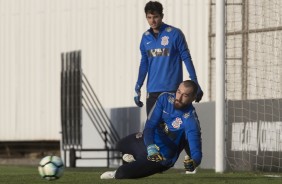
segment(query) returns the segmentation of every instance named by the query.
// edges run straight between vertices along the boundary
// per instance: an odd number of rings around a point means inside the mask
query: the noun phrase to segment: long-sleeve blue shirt
[[[156,144],[160,149],[160,154],[166,159],[160,163],[169,167],[172,167],[177,160],[186,143],[188,143],[190,149],[191,157],[195,162],[197,166],[201,163],[202,157],[202,153],[201,130],[200,125],[195,109],[192,104],[186,108],[182,110],[175,109],[173,103],[175,98],[175,94],[171,93],[162,93],[159,97],[155,105],[151,111],[146,122],[144,132],[144,141],[146,146],[153,144]],[[165,122],[163,127],[160,122]]]
[[[171,26],[163,23],[160,28],[159,33],[157,37],[154,36],[152,29],[147,30],[143,35],[140,44],[141,58],[137,83],[141,87],[148,73],[147,84],[147,92],[163,92],[176,91],[179,85],[183,80],[183,76],[182,61],[184,62],[187,69],[190,77],[193,81],[197,82],[196,74],[186,40],[184,35],[180,29]]]

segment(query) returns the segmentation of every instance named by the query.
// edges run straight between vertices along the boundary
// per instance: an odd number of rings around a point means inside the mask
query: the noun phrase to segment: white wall
[[[105,108],[127,107],[134,106],[133,98],[134,92],[134,87],[137,77],[140,57],[139,50],[139,44],[142,34],[148,27],[145,17],[144,10],[145,0],[13,0],[0,0],[0,83],[1,87],[0,92],[0,141],[15,140],[60,140],[60,56],[61,52],[76,50],[82,50],[82,67],[101,102]],[[164,7],[164,22],[180,28],[186,36],[201,86],[206,94],[203,101],[207,101],[208,73],[208,0],[161,0]],[[145,87],[144,85],[142,100],[145,101]]]

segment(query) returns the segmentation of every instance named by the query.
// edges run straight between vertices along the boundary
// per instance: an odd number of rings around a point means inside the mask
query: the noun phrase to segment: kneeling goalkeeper
[[[139,178],[148,176],[165,171],[174,166],[174,165],[185,146],[188,142],[189,148],[189,160],[184,161],[184,166],[187,171],[194,171],[197,166],[201,163],[202,157],[201,128],[195,109],[192,104],[196,97],[197,89],[198,88],[197,84],[190,80],[186,80],[180,84],[176,93],[162,93],[159,97],[151,111],[146,122],[143,133],[132,134],[124,138],[118,143],[117,147],[124,155],[122,159],[128,163],[122,165],[115,171],[109,171],[102,174],[100,179],[111,179],[113,178],[120,179]]]

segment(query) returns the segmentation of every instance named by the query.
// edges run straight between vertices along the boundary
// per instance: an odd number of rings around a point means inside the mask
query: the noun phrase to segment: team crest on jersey
[[[172,27],[167,27],[166,30],[167,32],[171,32],[172,31]]]
[[[169,37],[168,36],[164,36],[160,39],[163,39],[161,41],[161,45],[165,46],[168,45],[169,41]]]
[[[184,113],[183,116],[186,120],[190,115],[190,113],[188,112],[186,113]]]
[[[178,117],[172,122],[172,126],[177,129],[179,128],[182,123],[182,122],[181,118],[178,118]]]

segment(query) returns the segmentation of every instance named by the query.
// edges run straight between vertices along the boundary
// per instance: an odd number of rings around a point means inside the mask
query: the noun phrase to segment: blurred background
[[[133,99],[134,95],[134,88],[137,78],[140,60],[139,46],[142,35],[149,27],[145,18],[144,7],[147,1],[141,0],[60,0],[56,1],[46,0],[0,0],[0,23],[1,21],[0,36],[1,87],[0,94],[0,117],[1,127],[0,132],[1,156],[6,157],[18,157],[27,156],[28,152],[38,149],[42,152],[58,150],[61,137],[60,89],[61,85],[61,53],[81,50],[81,65],[82,71],[87,77],[103,107],[109,111],[118,108],[125,109],[135,107]],[[186,37],[200,83],[205,93],[202,101],[209,101],[208,88],[208,14],[209,1],[192,0],[165,0],[161,2],[164,8],[164,22],[182,29]],[[140,118],[129,118],[121,110],[124,115],[122,120],[123,124],[136,124],[132,131],[124,126],[124,134],[141,129]],[[146,88],[145,83],[142,89],[142,102],[146,99]],[[109,115],[115,123],[118,117]],[[25,147],[30,150],[14,151]],[[185,79],[188,75],[185,68]]]
[[[107,159],[83,160],[81,158],[104,156],[108,154],[102,152],[113,147],[115,141],[110,137],[115,131],[119,138],[143,129],[146,118],[145,107],[137,109],[133,100],[135,83],[137,79],[140,60],[139,46],[142,35],[149,27],[145,18],[144,8],[146,0],[0,0],[0,87],[0,164],[13,163],[38,164],[39,159],[48,154],[61,155],[70,166],[70,157],[78,158],[76,166],[99,166],[118,165],[118,161],[108,163]],[[282,131],[281,115],[282,63],[282,2],[274,0],[225,0],[225,72],[225,81],[226,119],[226,156],[228,167],[234,169],[281,171]],[[214,168],[215,134],[215,97],[216,91],[215,44],[215,0],[159,0],[164,6],[164,22],[181,29],[186,37],[198,78],[204,93],[201,103],[195,104],[202,127],[203,149],[204,157],[201,168]],[[67,62],[72,63],[78,61],[79,83],[78,93],[66,93],[71,85],[64,75],[68,67]],[[90,98],[95,96],[94,105],[87,106],[87,89],[91,91]],[[146,85],[142,89],[141,101],[146,102]],[[80,100],[76,106],[69,105],[75,95]],[[105,118],[104,127],[98,127],[101,123],[100,116]],[[189,78],[184,66],[184,80]],[[97,149],[95,153],[89,150]],[[95,110],[101,110],[98,114]]]

